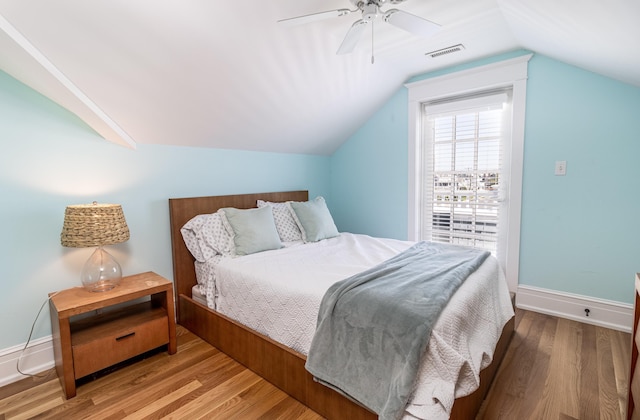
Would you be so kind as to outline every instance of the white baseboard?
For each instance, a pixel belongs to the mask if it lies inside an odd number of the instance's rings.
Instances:
[[[36,374],[52,368],[55,366],[52,337],[50,336],[31,341],[20,362],[20,370],[26,373]],[[28,377],[20,374],[17,369],[17,363],[25,344],[12,347],[0,351],[0,387],[17,381]]]
[[[604,327],[626,332],[631,332],[633,323],[633,305],[607,300],[544,289],[531,286],[520,285],[516,294],[516,307],[555,316]],[[590,309],[587,317],[584,309]]]

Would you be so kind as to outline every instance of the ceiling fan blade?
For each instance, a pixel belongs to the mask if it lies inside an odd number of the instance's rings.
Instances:
[[[361,37],[363,32],[367,25],[368,21],[360,19],[352,25],[339,48],[337,52],[338,55],[351,53],[354,49]]]
[[[291,26],[309,23],[330,18],[334,17],[338,17],[346,15],[352,12],[351,10],[347,9],[338,9],[306,15],[290,18],[280,20],[277,22],[286,26]]]
[[[420,17],[398,9],[392,9],[385,12],[384,17],[384,21],[389,23],[401,29],[418,36],[428,37],[440,30],[441,26],[435,23]]]

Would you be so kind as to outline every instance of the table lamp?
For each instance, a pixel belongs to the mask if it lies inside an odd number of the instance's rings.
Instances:
[[[129,230],[121,206],[116,204],[100,204],[93,202],[92,204],[72,205],[66,207],[63,227],[61,235],[61,244],[66,247],[98,247],[84,265],[81,276],[82,283],[85,289],[94,292],[104,292],[112,289],[120,283],[122,276],[121,268],[117,261],[109,253],[104,250],[103,246],[127,241],[130,236]]]

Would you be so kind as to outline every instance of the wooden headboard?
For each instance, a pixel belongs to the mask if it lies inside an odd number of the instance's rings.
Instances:
[[[176,297],[176,304],[179,305],[179,296],[184,295],[191,298],[191,289],[197,283],[194,264],[195,259],[185,245],[180,230],[190,219],[200,214],[215,213],[219,208],[232,207],[241,209],[254,208],[258,199],[274,202],[295,201],[308,201],[308,191],[290,191],[288,192],[279,192],[233,195],[169,199],[170,225],[173,263],[174,279],[174,286]],[[176,306],[176,312],[179,318],[180,308]]]

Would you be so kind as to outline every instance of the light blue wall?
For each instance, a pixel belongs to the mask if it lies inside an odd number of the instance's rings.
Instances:
[[[59,244],[65,206],[94,201],[121,203],[131,232],[131,239],[126,243],[108,247],[121,264],[125,275],[150,270],[172,279],[168,205],[167,198],[178,197],[308,189],[311,195],[324,195],[331,206],[329,157],[142,145],[135,151],[104,141],[73,115],[0,71],[0,190],[2,197],[0,215],[3,225],[0,246],[0,350],[26,342],[31,323],[48,292],[79,285],[79,272],[92,250],[65,248]],[[36,327],[35,337],[51,334],[48,311],[46,307]]]
[[[331,157],[331,186],[334,205],[333,215],[339,229],[356,233],[365,233],[373,236],[406,239],[407,229],[407,185],[408,121],[407,116],[408,102],[406,89],[401,89],[354,136]]]
[[[640,190],[638,183],[640,176],[640,88],[622,83],[537,55],[530,63],[530,77],[528,82],[521,242],[520,283],[628,303],[632,303],[634,274],[640,270]],[[567,160],[567,176],[554,176],[554,163],[558,160]]]
[[[519,283],[555,290],[627,303],[632,303],[634,273],[640,270],[640,222],[640,190],[636,185],[640,175],[640,89],[536,54],[530,61],[527,97]],[[333,197],[338,206],[335,213],[340,229],[407,239],[407,178],[408,174],[406,89],[402,87],[391,100],[345,144],[333,155],[331,164]],[[414,81],[521,55],[527,51],[517,51],[455,68],[415,77]],[[565,177],[553,176],[555,160],[566,160],[568,171]]]

